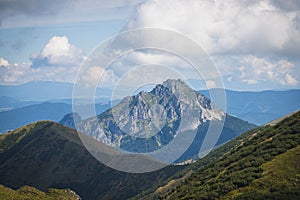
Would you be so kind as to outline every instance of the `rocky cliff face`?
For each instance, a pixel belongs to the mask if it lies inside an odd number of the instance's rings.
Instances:
[[[207,98],[192,89],[181,80],[168,80],[159,84],[150,92],[141,92],[134,96],[129,96],[125,98],[117,105],[96,117],[80,122],[80,130],[107,144],[132,152],[150,152],[156,150],[169,143],[175,136],[181,132],[191,130],[196,130],[199,125],[206,123],[212,120],[221,120],[225,117],[225,113],[219,109]]]

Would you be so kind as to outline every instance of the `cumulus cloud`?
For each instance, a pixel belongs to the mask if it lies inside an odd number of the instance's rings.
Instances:
[[[0,79],[2,84],[18,84],[23,83],[34,80],[62,81],[63,82],[74,82],[75,80],[78,69],[83,59],[83,54],[82,50],[70,43],[69,39],[65,36],[55,36],[49,39],[49,40],[39,53],[31,57],[31,62],[21,63],[17,63],[11,64],[6,60],[0,57],[0,66],[6,66],[0,68]]]
[[[287,87],[294,86],[299,86],[300,77],[299,73],[300,53],[300,2],[291,0],[223,0],[134,0],[129,6],[134,6],[141,3],[136,9],[135,15],[129,20],[123,30],[128,30],[143,27],[152,27],[175,30],[191,38],[202,46],[208,53],[223,76],[229,82],[256,85],[266,82],[279,84]],[[66,36],[53,36],[46,44],[41,51],[31,57],[32,63],[13,65],[0,59],[2,68],[1,77],[8,82],[26,81],[33,78],[74,81],[75,75],[79,65],[83,60],[83,51],[72,44]],[[142,65],[169,66],[186,78],[199,78],[187,63],[179,57],[163,52],[139,50],[117,59],[107,71],[94,62],[83,78],[88,82],[98,81],[99,74],[106,74],[103,78],[104,82],[109,83],[116,82],[117,78],[121,77],[134,68]],[[75,11],[92,11],[104,9],[114,9],[126,7],[127,1],[105,1],[97,4],[92,0],[87,2],[79,0],[72,4]],[[201,77],[205,79],[207,87],[216,87],[215,77]],[[112,48],[117,52],[127,43],[120,43],[117,40]],[[133,42],[140,42],[156,35],[144,35],[148,37],[135,37]],[[168,37],[161,38],[157,35],[157,42],[163,44],[168,44]],[[191,48],[187,48],[187,53],[198,57],[200,53]],[[7,15],[9,9],[8,2],[1,16]],[[41,15],[54,12],[45,8]],[[177,44],[169,44],[181,48],[180,39]],[[23,14],[27,15],[31,8],[26,8]],[[133,80],[144,78],[139,76]],[[131,73],[132,78],[128,75],[132,81],[134,77]],[[35,74],[29,78],[30,73]],[[2,8],[0,4],[0,14]],[[12,10],[16,10],[15,6]]]
[[[149,0],[137,7],[135,17],[128,22],[124,29],[127,30],[146,27],[152,27],[173,30],[184,34],[199,43],[208,53],[214,61],[222,76],[226,78],[230,82],[243,83],[250,85],[262,84],[264,82],[273,83],[277,83],[284,86],[295,86],[299,84],[299,70],[297,70],[300,56],[300,4],[294,1],[268,0],[247,0],[243,1],[237,0],[220,1],[204,0],[167,0],[163,1],[155,0]],[[163,63],[169,58],[165,54],[155,55],[151,52],[147,54],[143,53],[135,53],[129,58],[134,61],[138,60],[141,63],[148,63],[154,60]],[[185,66],[184,62],[175,59],[166,63],[172,66]],[[205,77],[207,86],[214,88],[213,77]],[[195,54],[194,50],[190,48],[190,54]],[[123,65],[119,63],[120,69],[125,69]],[[187,68],[182,67],[181,70],[185,71]],[[149,39],[145,36],[144,40]]]
[[[107,87],[111,86],[116,82],[118,78],[114,73],[112,70],[106,70],[102,67],[98,66],[90,66],[85,69],[79,75],[77,82],[79,84],[86,88],[93,88],[99,84],[100,84],[101,87]]]
[[[0,57],[0,66],[6,66],[4,67],[0,67],[0,84],[19,84],[34,80],[41,80],[65,82],[75,82],[78,71],[81,64],[84,59],[83,52],[81,49],[72,44],[66,36],[55,36],[50,38],[40,52],[32,56],[31,57],[31,62],[23,63],[16,63],[12,64]],[[98,83],[98,80],[101,80],[101,86],[104,87],[113,85],[116,81],[117,77],[112,70],[106,70],[102,67],[96,65],[92,65],[78,77],[89,86]]]
[[[35,80],[51,81],[68,82],[74,82],[77,72],[77,68],[55,67],[55,69],[49,67],[37,68],[33,68],[31,67],[31,63],[15,63],[5,67],[0,67],[0,84],[20,84]]]
[[[207,80],[206,82],[207,88],[215,88],[216,87],[216,83],[212,80]]]
[[[10,65],[8,61],[1,57],[0,58],[0,66],[4,67],[8,67]]]
[[[68,37],[64,36],[53,36],[44,47],[40,53],[31,57],[32,65],[33,68],[52,66],[69,66],[67,67],[75,66],[79,66],[81,63],[83,58],[83,54],[82,50],[70,43]]]
[[[246,83],[250,85],[257,84],[267,81],[275,83],[279,83],[282,85],[290,86],[294,86],[298,84],[299,75],[296,70],[296,66],[291,62],[285,59],[281,59],[277,60],[265,58],[249,55],[250,56],[232,58],[232,64],[226,63],[228,69],[228,65],[236,65],[229,70],[224,69],[220,68],[220,71],[223,71],[223,75],[224,74],[230,75],[230,81],[240,81]]]
[[[286,74],[285,77],[285,82],[290,85],[297,85],[298,84],[298,80],[295,79],[292,75],[288,74]]]
[[[136,67],[146,65],[151,65],[160,64],[158,65],[169,67],[170,71],[172,69],[179,71],[183,71],[184,73],[185,74],[190,73],[191,76],[192,72],[193,74],[191,65],[189,64],[184,60],[178,56],[175,55],[167,52],[156,50],[136,50],[138,51],[134,51],[129,54],[123,56],[110,66],[110,68],[119,76],[121,76],[125,73]]]
[[[163,1],[155,0],[149,0],[137,8],[136,14],[135,18],[128,22],[127,29],[142,27],[153,27],[176,30],[185,34],[191,37],[201,44],[210,54],[237,53],[250,54],[254,52],[261,53],[287,54],[292,51],[299,56],[300,48],[300,33],[295,24],[295,19],[300,16],[299,11],[295,12],[291,15],[274,3],[275,1],[264,0],[260,1],[244,1],[236,0],[222,1],[200,0],[167,0]]]
[[[1,83],[7,84],[18,83],[23,78],[24,72],[25,71],[27,71],[23,69],[28,67],[28,66],[21,64],[22,65],[17,64],[13,65],[8,65],[4,68],[5,67],[0,68],[0,77]]]

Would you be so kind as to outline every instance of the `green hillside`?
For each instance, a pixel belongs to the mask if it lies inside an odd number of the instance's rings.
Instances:
[[[78,136],[76,131],[56,123],[47,121],[42,121],[19,128],[16,130],[0,136],[0,184],[13,189],[17,189],[25,185],[29,185],[45,192],[50,188],[69,188],[84,199],[126,199],[133,196],[150,187],[156,185],[182,168],[173,166],[168,167],[156,172],[140,174],[134,174],[117,171],[106,166],[97,160],[86,150]]]
[[[144,192],[144,195],[137,196],[138,199],[300,199],[300,162],[299,158],[300,152],[300,111],[291,116],[287,117],[276,124],[263,126],[244,134],[211,153],[203,159],[188,167],[184,172],[180,174],[183,177],[171,180],[151,193]]]
[[[300,195],[300,165],[299,161],[300,155],[300,144],[296,148],[291,149],[284,153],[277,156],[272,160],[263,164],[262,166],[263,172],[262,176],[249,184],[249,186],[244,187],[234,190],[223,197],[223,199],[273,199],[299,199]]]
[[[13,190],[2,185],[0,185],[0,196],[1,200],[80,200],[80,197],[75,193],[71,190],[49,189],[46,193],[29,186],[24,186],[17,190]]]

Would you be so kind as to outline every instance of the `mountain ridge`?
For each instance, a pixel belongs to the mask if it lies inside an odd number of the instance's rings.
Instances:
[[[116,148],[131,152],[143,153],[156,151],[166,146],[175,138],[182,133],[190,130],[192,133],[187,134],[188,140],[192,141],[186,146],[188,153],[183,156],[180,156],[180,160],[189,158],[197,155],[196,148],[198,151],[204,140],[211,122],[214,126],[219,127],[225,122],[224,132],[220,128],[221,136],[218,145],[256,126],[226,114],[212,103],[211,100],[191,88],[181,80],[170,79],[165,81],[161,84],[157,84],[150,92],[141,92],[136,95],[126,97],[117,105],[97,116],[78,122],[77,125],[78,130],[92,136],[98,140],[103,142]],[[196,138],[197,143],[193,144],[193,137]],[[189,148],[190,145],[194,147],[194,151]],[[239,124],[239,126],[233,126],[234,123]]]
[[[169,179],[158,187],[146,191],[131,199],[231,199],[299,199],[300,195],[299,190],[299,181],[297,177],[300,175],[299,167],[300,143],[300,113],[299,111],[272,125],[261,126],[241,135],[209,153],[207,156],[186,168],[178,174]]]
[[[0,196],[2,200],[22,200],[26,199],[35,200],[42,200],[40,199],[47,200],[81,200],[81,199],[74,191],[67,189],[57,189],[49,188],[47,192],[43,192],[35,188],[28,186],[23,186],[16,190],[11,189],[6,187],[2,185],[0,185]]]
[[[87,151],[78,135],[79,133],[72,129],[51,121],[40,121],[19,128],[15,130],[0,136],[0,183],[13,189],[17,189],[25,184],[46,192],[48,188],[69,188],[74,191],[84,199],[121,199],[128,198],[135,195],[154,184],[158,184],[162,180],[182,168],[171,166],[155,172],[143,174],[133,174],[117,171],[106,166],[97,160]],[[110,151],[113,154],[115,150],[107,147],[106,151]]]

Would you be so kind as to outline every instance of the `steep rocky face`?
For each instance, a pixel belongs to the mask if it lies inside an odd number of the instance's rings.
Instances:
[[[191,130],[196,130],[199,125],[206,123],[212,120],[221,120],[225,117],[225,113],[219,109],[207,98],[192,89],[181,80],[168,80],[159,84],[150,92],[141,92],[137,95],[125,98],[117,105],[96,117],[80,122],[80,130],[107,144],[120,148],[127,151],[136,152],[150,152],[156,150],[169,143],[175,136],[181,132]]]

